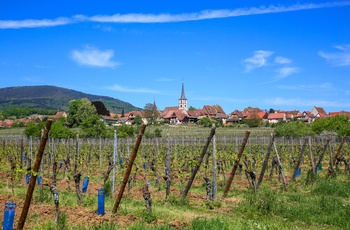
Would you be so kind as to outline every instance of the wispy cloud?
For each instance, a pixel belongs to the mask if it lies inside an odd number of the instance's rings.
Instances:
[[[310,99],[300,98],[294,98],[290,99],[277,97],[270,99],[266,100],[266,104],[268,104],[274,106],[307,106],[312,107],[316,105],[316,106],[327,107],[339,107],[343,108],[350,107],[350,103],[348,102],[342,102],[338,100],[331,101],[327,100]]]
[[[274,53],[270,51],[258,50],[259,51],[255,51],[253,56],[246,59],[243,61],[247,64],[245,65],[246,71],[250,71],[256,68],[259,68],[267,65],[267,58],[271,56]]]
[[[113,85],[107,88],[107,89],[120,92],[133,93],[152,93],[156,94],[160,93],[159,91],[155,90],[153,90],[145,88],[132,88],[124,87],[120,85],[116,84]]]
[[[104,15],[100,15],[89,17],[83,16],[81,15],[76,17],[82,20],[86,20],[100,22],[127,23],[160,23],[177,22],[190,21],[210,19],[234,17],[252,15],[263,14],[278,13],[294,11],[315,9],[320,8],[334,7],[341,6],[345,6],[350,5],[350,1],[344,1],[340,2],[331,2],[319,4],[297,4],[290,6],[266,6],[247,8],[240,8],[232,10],[206,10],[196,13],[170,14],[116,14],[109,16]]]
[[[310,4],[298,4],[287,6],[280,5],[276,6],[273,5],[248,8],[241,8],[229,10],[225,9],[221,10],[206,10],[193,13],[171,14],[164,13],[162,14],[139,14],[135,13],[127,14],[101,15],[89,16],[81,15],[77,15],[70,18],[45,19],[39,20],[33,19],[14,21],[16,20],[0,20],[0,29],[10,29],[29,28],[53,26],[63,25],[78,22],[88,21],[106,23],[161,23],[178,22],[204,20],[222,18],[226,18],[244,16],[263,14],[279,13],[304,10],[309,10],[321,8],[340,7],[350,5],[350,1],[341,1],[337,2],[329,2],[317,4],[312,3]]]
[[[47,27],[51,27],[64,25],[73,23],[75,22],[73,19],[69,18],[58,18],[54,19],[43,19],[39,20],[35,19],[17,20],[0,20],[0,29],[13,29],[30,28]]]
[[[278,74],[276,78],[280,80],[281,79],[285,78],[290,75],[295,73],[299,72],[299,68],[293,67],[285,67],[277,69],[277,72]]]
[[[336,66],[350,66],[350,44],[348,44],[344,45],[336,46],[337,52],[326,52],[320,51],[319,50],[318,55],[324,58],[331,63]]]
[[[333,90],[334,88],[333,84],[328,82],[320,84],[313,84],[307,85],[303,84],[299,85],[282,85],[278,86],[278,88],[283,89],[291,90],[306,91],[315,91],[319,92],[321,89],[322,91],[329,90]]]
[[[73,60],[82,65],[92,66],[97,67],[115,67],[119,65],[120,65],[120,63],[113,61],[112,60],[112,59],[114,55],[114,51],[112,50],[107,50],[101,51],[96,48],[86,46],[83,50],[74,50],[71,52],[71,56]]]
[[[245,59],[244,61],[245,65],[245,68],[246,72],[252,71],[254,69],[268,66],[271,68],[275,68],[274,72],[277,72],[277,74],[274,78],[273,82],[280,80],[287,77],[300,71],[300,68],[294,67],[289,65],[293,62],[288,58],[280,56],[275,57],[273,61],[269,63],[269,58],[275,53],[271,51],[261,50],[257,50],[259,51],[255,51],[253,56]]]
[[[274,62],[278,64],[288,64],[292,62],[290,59],[284,57],[278,56],[277,58],[276,56]]]
[[[155,81],[160,82],[167,82],[174,81],[174,79],[170,78],[157,78],[159,79],[155,79]]]

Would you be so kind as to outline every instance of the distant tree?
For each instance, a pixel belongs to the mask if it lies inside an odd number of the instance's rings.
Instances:
[[[154,124],[156,121],[159,115],[159,113],[157,109],[157,107],[155,103],[151,104],[153,103],[147,103],[144,108],[144,114],[147,119],[149,123]]]
[[[275,113],[275,110],[272,108],[269,109],[269,114]]]
[[[245,122],[249,127],[258,127],[262,122],[260,118],[259,119],[258,114],[254,113],[253,113],[250,118],[251,119],[246,119]]]
[[[26,127],[24,131],[24,134],[28,137],[36,137],[40,138],[41,137],[42,129],[44,128],[44,124],[43,122],[39,124],[35,124],[34,122],[29,122]]]
[[[136,115],[134,119],[135,124],[137,125],[141,125],[143,123],[142,119],[140,115]]]
[[[205,127],[211,127],[213,123],[213,120],[209,119],[211,118],[205,117],[201,119],[196,123],[199,125]]]
[[[65,125],[66,122],[64,118],[61,118],[54,121],[53,122],[50,131],[50,137],[55,138],[63,138],[74,137],[76,134],[73,132],[67,127]]]
[[[311,129],[310,125],[304,122],[297,120],[298,121],[293,121],[286,123],[281,123],[276,125],[275,131],[275,135],[279,137],[304,137],[307,133],[311,134]]]
[[[121,117],[125,117],[125,112],[123,108],[122,110]]]
[[[103,102],[99,101],[95,101],[91,103],[95,106],[97,113],[97,114],[106,116],[110,116],[110,112],[105,106]]]
[[[90,101],[86,98],[82,98],[84,99],[74,100],[70,101],[69,106],[67,121],[71,127],[77,127],[79,126],[88,119],[91,120],[90,116],[97,115],[97,111],[94,105],[92,105]]]
[[[121,125],[123,126],[118,126],[117,129],[117,135],[119,138],[123,138],[132,137],[134,136],[134,130],[133,126],[127,125]]]
[[[195,107],[191,106],[187,109],[190,111],[195,111],[197,109]]]
[[[323,132],[333,132],[337,134],[339,136],[349,136],[350,134],[350,124],[349,117],[344,115],[339,115],[337,116],[324,118],[318,119],[311,125],[312,130],[317,134],[321,134]]]

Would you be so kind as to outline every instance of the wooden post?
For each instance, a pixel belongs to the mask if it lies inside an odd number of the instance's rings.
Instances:
[[[237,158],[238,158],[234,163],[234,165],[230,174],[230,176],[226,185],[223,195],[223,197],[226,197],[231,186],[232,182],[234,178],[235,173],[238,167],[239,163],[240,160],[247,142],[250,134],[249,130],[248,132],[247,130],[241,146],[240,150],[239,150]]]
[[[197,165],[194,168],[191,176],[188,182],[182,195],[184,199],[186,197],[189,191],[195,177],[199,169],[204,157],[206,153],[212,138],[214,136],[216,128],[215,125],[211,128],[211,130],[210,134],[208,137],[205,145],[202,150],[200,157],[199,157]]]
[[[309,153],[310,151],[309,156],[312,170],[313,175],[314,174],[316,174],[316,169],[313,156],[312,149],[312,145],[311,138],[309,135]]]
[[[308,138],[307,136],[304,140],[304,141],[301,147],[300,154],[299,153],[298,161],[296,163],[293,174],[291,180],[292,181],[294,181],[296,179],[296,175],[301,163],[303,158],[303,154],[305,150],[305,147],[307,143],[308,139]]]
[[[331,138],[327,138],[326,140],[326,144],[325,142],[324,147],[320,156],[317,163],[316,168],[317,169],[322,162],[324,155],[328,145],[329,145],[330,139]]]
[[[138,149],[140,145],[144,131],[145,133],[146,124],[143,124],[139,133],[131,156],[129,162],[126,172],[123,179],[121,187],[118,194],[117,199],[114,205],[113,210],[112,212],[115,213],[117,212],[124,191],[130,175],[134,161],[137,155]]]
[[[217,149],[216,146],[216,135],[214,135],[213,138],[213,150],[212,161],[213,159],[212,166],[213,164],[212,173],[212,199],[214,199],[215,200],[217,196],[217,166],[216,153]]]
[[[265,156],[264,161],[262,167],[262,168],[258,181],[257,186],[257,190],[258,190],[261,183],[263,179],[265,171],[266,171],[268,165],[268,161],[270,156],[270,154],[273,144],[275,136],[272,133],[271,136],[270,142],[268,147],[267,152]]]
[[[46,143],[48,138],[49,131],[51,127],[52,121],[51,119],[47,119],[46,126],[43,133],[38,151],[35,162],[33,167],[33,171],[28,187],[26,196],[21,214],[18,223],[17,228],[18,230],[22,230],[28,213],[33,193],[35,186],[36,181],[38,172],[44,152]]]
[[[343,136],[340,144],[338,148],[335,156],[334,157],[332,164],[330,165],[330,169],[328,171],[328,176],[330,176],[333,172],[333,166],[337,164],[336,163],[340,154],[342,148],[345,140],[346,138],[347,137]]]
[[[281,164],[277,148],[275,142],[273,142],[274,147],[276,154],[277,161],[280,175],[281,175],[284,185],[285,190],[289,189],[287,188],[287,184],[284,174],[282,164]]]

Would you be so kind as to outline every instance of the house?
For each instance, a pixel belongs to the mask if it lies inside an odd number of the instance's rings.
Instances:
[[[322,118],[327,117],[327,113],[326,112],[322,107],[318,107],[314,106],[315,107],[311,110],[311,114],[313,114],[316,119],[318,118]]]
[[[66,119],[67,117],[67,113],[63,111],[64,112],[58,112],[60,111],[56,112],[56,114],[54,116],[55,119],[62,118]]]
[[[106,126],[110,126],[110,125],[114,126],[118,125],[119,121],[118,119],[111,116],[109,116],[101,115],[101,121],[103,121],[104,122]]]
[[[339,115],[344,115],[350,117],[350,112],[345,111],[341,111],[339,112],[329,112],[328,116],[331,117]]]
[[[227,125],[229,123],[241,123],[244,117],[243,112],[238,110],[235,110],[229,114],[227,119],[226,120]]]
[[[0,128],[10,128],[12,126],[13,122],[13,120],[8,119],[4,119],[6,120],[0,121]]]
[[[278,123],[282,121],[286,121],[287,119],[286,113],[276,112],[274,113],[272,113],[268,115],[267,119],[270,124],[274,124]]]

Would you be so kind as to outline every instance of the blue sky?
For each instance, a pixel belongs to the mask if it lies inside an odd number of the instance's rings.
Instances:
[[[185,83],[185,92],[189,105],[200,109],[205,105],[220,104],[227,114],[236,109],[242,110],[249,106],[264,109],[298,110],[303,111],[310,110],[315,106],[323,107],[328,112],[344,110],[350,111],[350,1],[325,1],[321,0],[297,1],[238,1],[218,0],[186,1],[180,0],[152,1],[97,1],[93,0],[79,1],[51,1],[47,0],[25,1],[13,1],[5,0],[0,2],[0,87],[35,85],[52,85],[98,95],[108,96],[125,101],[142,108],[148,103],[155,101],[159,109],[176,105],[181,94],[181,83]]]

